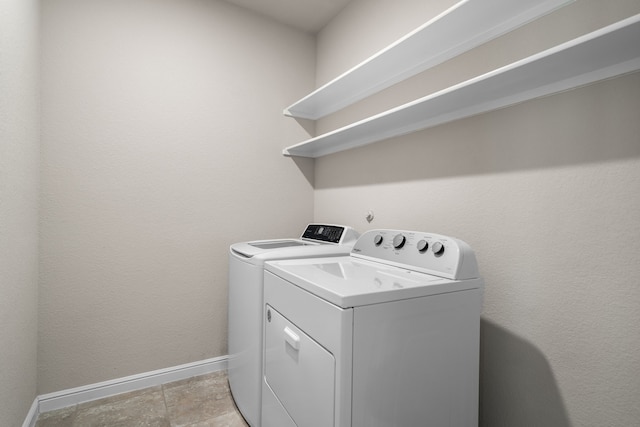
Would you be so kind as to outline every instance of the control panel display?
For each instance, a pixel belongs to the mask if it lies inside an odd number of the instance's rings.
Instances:
[[[323,242],[336,243],[340,243],[340,240],[344,231],[344,227],[329,225],[315,224],[311,224],[307,226],[307,227],[302,236],[303,239],[307,239],[319,241]]]

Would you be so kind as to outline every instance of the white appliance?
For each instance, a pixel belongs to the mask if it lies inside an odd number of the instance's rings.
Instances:
[[[230,388],[237,406],[248,423],[253,427],[260,427],[261,383],[262,374],[263,292],[263,268],[265,261],[271,260],[348,255],[359,234],[349,227],[338,225],[310,224],[306,228],[299,239],[287,239],[265,240],[237,243],[230,246],[229,264],[228,347],[228,373]]]
[[[479,334],[483,281],[479,276],[474,251],[462,241],[437,234],[395,230],[374,230],[365,233],[359,238],[349,256],[268,262],[265,266],[264,297],[264,364],[262,427],[347,427],[476,427],[478,420]]]

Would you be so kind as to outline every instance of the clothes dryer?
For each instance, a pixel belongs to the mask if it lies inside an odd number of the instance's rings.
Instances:
[[[338,225],[308,224],[300,238],[288,239],[262,240],[237,243],[230,246],[229,262],[228,317],[228,375],[231,392],[238,408],[251,427],[261,426],[261,398],[263,314],[263,268],[266,261],[273,260],[348,255],[359,234],[350,227]]]
[[[454,238],[430,233],[396,230],[374,230],[365,233],[359,238],[349,256],[267,262],[265,268],[264,310],[265,322],[262,427],[452,427],[478,427],[479,334],[483,281],[479,276],[474,253],[466,243]]]

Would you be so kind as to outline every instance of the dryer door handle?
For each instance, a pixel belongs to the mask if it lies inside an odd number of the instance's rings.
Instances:
[[[300,342],[300,337],[292,330],[288,327],[285,327],[284,330],[285,340],[293,349],[298,350],[299,350]]]

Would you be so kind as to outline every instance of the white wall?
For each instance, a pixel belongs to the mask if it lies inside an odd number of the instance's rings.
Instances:
[[[481,373],[481,425],[486,427],[541,426],[631,426],[640,420],[640,331],[640,262],[640,72],[408,135],[315,160],[314,217],[328,221],[350,224],[362,231],[373,228],[400,228],[430,231],[459,237],[475,248],[486,285],[482,330]],[[582,0],[548,16],[316,123],[319,133],[390,108],[640,12],[639,2]],[[319,35],[317,84],[326,82],[455,2],[439,2],[356,0]],[[377,217],[370,225],[364,218],[369,208]]]
[[[280,155],[283,148],[309,136],[300,126],[282,116],[282,108],[313,87],[315,60],[314,38],[216,0],[131,0],[111,1],[58,0],[43,2],[43,101],[40,318],[39,327],[39,393],[45,393],[226,354],[227,251],[230,243],[250,239],[298,235],[312,217],[312,162],[294,162]]]
[[[10,427],[21,425],[36,395],[38,244],[37,224],[38,204],[39,128],[38,91],[39,51],[38,0],[1,0],[0,5],[0,425]]]

